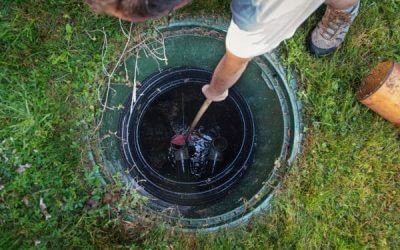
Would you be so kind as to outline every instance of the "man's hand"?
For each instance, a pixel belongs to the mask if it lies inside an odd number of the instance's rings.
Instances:
[[[214,89],[208,84],[203,86],[202,91],[206,98],[212,100],[213,102],[217,102],[222,101],[226,99],[229,93],[228,89],[221,93]]]
[[[203,94],[209,99],[216,102],[225,100],[228,95],[229,88],[233,86],[237,81],[240,77],[246,68],[248,63],[252,58],[241,58],[234,55],[227,50],[226,53],[219,63],[215,70],[211,81],[209,85],[205,85],[202,90]]]

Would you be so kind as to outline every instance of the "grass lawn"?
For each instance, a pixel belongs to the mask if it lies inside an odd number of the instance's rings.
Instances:
[[[103,86],[101,66],[101,52],[103,41],[103,27],[108,37],[109,57],[114,59],[124,46],[124,38],[117,19],[93,14],[81,0],[50,0],[42,1],[2,0],[0,7],[0,249],[32,248],[36,246],[42,248],[110,248],[123,247],[180,249],[185,248],[362,248],[398,248],[400,244],[400,143],[399,130],[357,102],[354,96],[361,79],[378,62],[385,59],[400,61],[400,0],[362,0],[362,9],[343,47],[334,56],[324,59],[314,59],[305,50],[305,36],[322,14],[321,9],[299,29],[294,37],[283,44],[286,64],[296,66],[302,84],[299,94],[304,104],[307,137],[303,155],[287,176],[273,204],[272,211],[255,219],[249,226],[213,235],[182,235],[160,227],[152,228],[128,225],[121,220],[117,211],[98,201],[114,186],[104,188],[96,177],[98,170],[89,164],[86,157],[87,139],[93,137],[93,121],[98,112],[98,91]],[[198,0],[181,12],[193,15],[198,13],[229,15],[229,0]],[[139,29],[151,28],[151,23],[133,27]],[[45,211],[51,216],[45,219]]]

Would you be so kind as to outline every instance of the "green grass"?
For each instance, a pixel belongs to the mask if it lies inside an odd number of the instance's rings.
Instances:
[[[399,0],[362,1],[363,7],[345,44],[333,57],[318,60],[308,55],[304,43],[307,32],[318,20],[322,13],[318,12],[299,29],[295,36],[284,43],[285,61],[298,69],[302,85],[299,94],[305,104],[307,138],[303,155],[287,176],[274,202],[272,212],[261,216],[244,228],[212,235],[184,235],[161,228],[146,228],[127,226],[116,213],[109,214],[108,205],[100,202],[102,195],[116,187],[111,186],[104,189],[96,177],[99,170],[91,167],[86,158],[87,142],[85,138],[90,137],[98,102],[97,92],[101,86],[101,61],[102,33],[98,31],[104,27],[109,39],[110,58],[122,49],[124,38],[119,29],[118,21],[112,18],[94,15],[81,1],[5,1],[0,5],[0,183],[4,187],[0,191],[0,249],[30,248],[40,241],[39,247],[98,248],[134,247],[141,248],[222,248],[397,248],[400,244],[400,147],[399,130],[357,102],[354,95],[361,79],[377,62],[385,59],[400,60],[400,4]],[[210,14],[229,14],[229,1],[198,1],[181,12],[191,15],[203,12]],[[46,221],[38,206],[41,197],[52,217]],[[20,174],[15,169],[24,164],[31,164],[31,168]],[[99,202],[98,207],[89,209],[88,200]],[[28,206],[24,204],[23,199],[30,201]]]

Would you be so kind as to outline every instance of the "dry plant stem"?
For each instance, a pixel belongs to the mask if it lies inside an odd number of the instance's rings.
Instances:
[[[108,73],[104,65],[104,59],[105,53],[102,57],[103,65],[103,69],[104,73],[106,73],[107,80],[107,84],[106,95],[100,119],[95,129],[96,132],[99,129],[104,117],[104,113],[107,107],[109,96],[111,81],[111,80],[120,64],[124,56],[129,44],[131,40],[131,38],[133,23],[131,23],[130,26],[129,32],[127,36],[127,42],[126,42],[123,50],[117,62],[111,72],[112,73]],[[121,24],[121,29],[123,29],[122,26]],[[106,50],[108,48],[105,48],[105,52]]]
[[[127,37],[128,39],[129,35],[125,30],[125,29],[122,24],[122,20],[120,19],[118,19],[119,21],[120,28],[125,37]]]
[[[105,60],[105,56],[107,53],[108,44],[107,35],[104,29],[104,26],[101,31],[103,33],[103,37],[102,54],[102,65],[103,73],[106,75],[108,75],[108,72],[106,68],[104,60]]]
[[[162,37],[160,39],[154,38],[154,40],[162,46],[152,49],[146,44],[147,38],[131,48],[128,48],[132,38],[132,31],[133,23],[130,24],[130,28],[128,32],[125,29],[122,24],[121,20],[119,20],[120,28],[123,34],[127,39],[123,50],[117,62],[110,73],[106,69],[107,67],[105,63],[105,57],[107,53],[108,43],[107,36],[103,28],[102,32],[104,37],[102,49],[102,66],[103,72],[107,78],[107,83],[106,94],[104,102],[101,100],[101,96],[99,92],[99,100],[102,107],[101,117],[95,129],[96,132],[101,125],[104,117],[104,113],[106,109],[111,109],[107,105],[109,98],[109,93],[111,89],[111,81],[116,71],[127,54],[131,52],[136,49],[136,55],[134,73],[133,89],[132,94],[131,108],[130,112],[132,112],[133,105],[136,101],[137,95],[137,80],[138,66],[139,48],[143,47],[146,55],[148,54],[152,57],[157,61],[162,61],[166,64],[168,64],[164,42],[164,38],[162,34],[156,29],[157,33]],[[125,77],[128,82],[129,82],[128,70],[124,61]],[[162,48],[162,52],[158,51]]]
[[[136,101],[136,93],[137,87],[136,89],[137,83],[137,74],[138,64],[139,50],[137,50],[136,55],[135,62],[134,73],[134,77],[133,88],[131,101],[130,108],[130,116],[132,113],[133,109],[133,105]]]

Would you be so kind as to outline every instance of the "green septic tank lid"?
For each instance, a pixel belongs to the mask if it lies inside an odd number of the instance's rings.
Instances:
[[[238,184],[231,188],[228,193],[217,201],[193,206],[185,206],[175,205],[152,196],[127,169],[135,166],[127,166],[121,148],[122,140],[117,136],[106,136],[119,130],[120,119],[123,115],[123,109],[106,109],[100,127],[98,147],[97,151],[100,156],[95,164],[104,166],[103,176],[112,176],[119,173],[123,182],[135,189],[142,195],[149,198],[144,206],[149,212],[159,216],[169,223],[175,225],[179,224],[183,231],[212,231],[245,223],[253,216],[269,207],[270,201],[274,194],[274,189],[279,186],[283,175],[299,153],[303,135],[300,110],[300,106],[295,93],[297,85],[296,80],[282,67],[277,51],[254,58],[234,88],[245,100],[250,108],[255,125],[256,140],[254,155],[254,161],[241,178]],[[121,70],[126,69],[131,82],[143,82],[155,73],[174,67],[193,67],[211,71],[215,68],[225,51],[225,45],[224,41],[227,27],[227,22],[216,20],[183,19],[174,21],[167,26],[162,26],[157,29],[159,39],[144,41],[138,52],[128,56]],[[125,84],[111,84],[107,105],[111,107],[119,107],[134,104],[128,101],[132,95],[132,87]],[[133,212],[127,212],[127,216],[133,220],[139,215]]]

